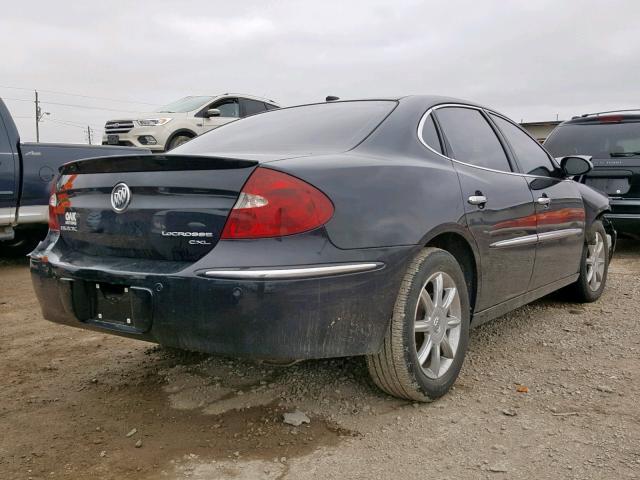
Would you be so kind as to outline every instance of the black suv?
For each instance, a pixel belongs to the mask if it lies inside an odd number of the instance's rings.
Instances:
[[[640,110],[621,110],[587,114],[573,118],[559,125],[545,141],[544,146],[556,157],[579,154],[592,156],[594,169],[582,178],[584,183],[609,195],[612,212],[605,215],[611,220],[618,232],[640,237]]]

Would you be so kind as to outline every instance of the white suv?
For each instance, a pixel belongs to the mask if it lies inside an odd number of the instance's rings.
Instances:
[[[170,150],[205,132],[242,117],[278,108],[278,104],[271,100],[248,95],[227,93],[217,96],[189,96],[167,105],[152,113],[144,113],[125,120],[111,120],[106,123],[102,141],[102,145],[114,145],[144,147],[159,152]]]

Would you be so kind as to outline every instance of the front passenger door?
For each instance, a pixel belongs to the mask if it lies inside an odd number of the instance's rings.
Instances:
[[[240,108],[237,98],[224,98],[226,99],[219,100],[211,104],[203,113],[205,116],[203,119],[203,133],[240,118]],[[206,112],[210,109],[217,109],[221,112],[219,116],[206,117]]]
[[[493,113],[489,115],[505,137],[521,169],[525,174],[535,202],[538,240],[534,270],[529,289],[533,290],[570,276],[578,272],[584,243],[585,213],[582,197],[576,184],[572,181],[563,178],[547,153],[540,145],[520,128],[510,121]]]
[[[459,177],[468,227],[476,241],[480,254],[481,266],[479,288],[476,303],[476,311],[482,311],[526,292],[533,269],[536,238],[535,210],[530,190],[524,177],[514,173],[502,144],[482,112],[474,107],[449,106],[436,109],[436,118],[442,130],[448,155],[452,160]]]

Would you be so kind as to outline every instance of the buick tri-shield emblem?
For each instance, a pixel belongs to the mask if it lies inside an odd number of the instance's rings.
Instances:
[[[111,205],[114,211],[120,213],[124,211],[128,206],[130,202],[131,198],[131,193],[129,187],[124,183],[119,183],[115,185],[111,193]]]

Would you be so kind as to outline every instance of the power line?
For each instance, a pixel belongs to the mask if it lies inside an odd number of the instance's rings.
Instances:
[[[40,89],[37,91],[60,95],[77,97],[82,98],[103,100],[115,102],[126,103],[132,103],[144,105],[155,106],[159,106],[161,105],[147,102],[142,102],[129,100],[117,99],[105,97],[94,96],[64,92],[52,90],[44,90]],[[25,91],[33,91],[36,89],[32,89],[21,87],[17,87],[0,85],[0,88]]]
[[[76,104],[70,104],[55,102],[46,101],[42,101],[39,103],[51,105],[62,106],[77,108],[97,110],[117,112],[138,113],[137,111],[131,110],[124,110],[108,108],[95,107]]]
[[[47,118],[50,120],[55,120],[55,121],[67,123],[72,124],[83,127],[84,128],[87,124],[87,123],[74,120],[70,120],[65,118],[60,118],[56,116],[55,118]],[[96,125],[91,125],[94,126]]]
[[[7,97],[0,97],[3,100],[23,101],[24,102],[32,102],[32,100],[28,99],[22,99]]]
[[[98,107],[90,106],[75,104],[71,104],[55,102],[45,101],[40,101],[39,103],[43,104],[61,106],[76,108],[96,110],[105,111],[110,111],[120,113],[140,113],[133,110],[126,110],[107,108]],[[6,97],[0,97],[4,100],[20,101],[25,102],[32,102],[32,100],[14,98]]]
[[[72,127],[79,128],[85,130],[86,130],[87,125],[91,126],[93,130],[94,129],[103,129],[103,126],[98,126],[94,124],[81,124],[64,120],[54,119],[50,118],[46,118],[46,122],[51,122],[62,125]]]

